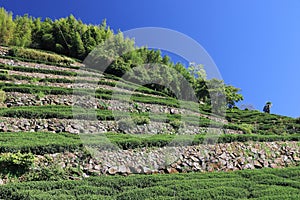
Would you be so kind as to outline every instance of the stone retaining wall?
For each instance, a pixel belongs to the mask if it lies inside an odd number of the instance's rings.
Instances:
[[[98,120],[94,121],[86,120],[62,119],[58,119],[54,118],[50,119],[36,119],[16,118],[12,118],[0,117],[0,132],[55,132],[57,133],[62,132],[66,132],[74,134],[87,133],[103,133],[110,132],[138,134],[152,134],[174,133],[178,132],[171,125],[167,123],[157,122],[150,122],[149,124],[139,125],[135,125],[129,129],[120,128],[118,121],[102,121]],[[214,132],[219,129],[207,127],[187,126],[180,130],[180,134],[197,134],[209,132],[211,131]],[[229,129],[221,129],[221,133],[226,134],[243,134],[243,132]]]
[[[169,106],[160,105],[156,104],[149,104],[137,102],[133,103],[124,102],[115,100],[109,100],[99,99],[84,97],[69,95],[47,95],[40,97],[35,94],[26,94],[14,92],[7,92],[6,95],[7,97],[5,103],[7,107],[22,106],[29,106],[52,105],[63,105],[70,106],[77,105],[88,108],[97,108],[101,109],[106,105],[109,110],[113,110],[129,112],[141,112],[162,113],[166,113],[164,114],[170,113],[170,110],[173,109],[175,113],[180,114],[193,115],[210,119],[214,121],[220,122],[226,124],[228,123],[226,119],[222,118],[219,118],[199,113],[185,109],[181,108],[173,108]]]
[[[105,174],[112,175],[119,174],[123,175],[136,174],[174,173],[185,172],[197,172],[230,171],[247,169],[266,168],[278,168],[299,165],[300,161],[300,155],[299,142],[262,142],[264,143],[250,142],[243,143],[237,142],[232,143],[209,145],[205,145],[182,147],[172,147],[169,152],[173,152],[175,157],[173,157],[174,161],[170,163],[166,160],[166,148],[152,149],[119,150],[113,151],[102,151],[97,155],[97,159],[90,157],[86,158],[80,153],[75,153],[53,154],[47,156],[52,158],[51,162],[57,163],[63,168],[71,166],[81,168],[86,176],[92,173],[100,175]],[[39,160],[37,166],[46,165],[44,156],[38,156]]]

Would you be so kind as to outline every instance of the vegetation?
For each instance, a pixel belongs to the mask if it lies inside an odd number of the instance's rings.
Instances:
[[[6,95],[5,91],[1,90],[0,91],[0,107],[2,107],[6,99]]]
[[[0,83],[0,89],[6,92],[17,92],[30,94],[34,94],[42,92],[46,95],[48,94],[57,95],[90,95],[95,92],[87,89],[83,90],[79,89],[74,90],[70,88],[66,88],[45,86],[41,86],[26,84],[1,83]],[[130,98],[129,102],[133,101],[134,102],[148,103],[153,104],[163,105],[180,108],[181,107],[185,109],[206,114],[211,112],[210,106],[206,105],[200,105],[194,102],[187,102],[183,103],[173,98],[158,97],[154,97],[146,95],[140,94],[132,94]],[[113,92],[113,90],[101,89],[97,89],[94,97],[101,99],[112,99],[126,101],[125,97],[129,97],[127,92]],[[148,89],[141,88],[136,91],[147,93],[156,94],[160,94]],[[112,98],[112,93],[114,93],[114,97]]]
[[[9,50],[9,56],[22,58],[30,60],[35,60],[44,61],[50,63],[62,64],[69,65],[75,61],[72,59],[55,54],[47,52],[43,52],[36,50],[32,49],[20,48],[14,47]]]
[[[55,153],[69,151],[74,151],[81,148],[81,142],[78,136],[66,133],[60,133],[38,132],[18,132],[6,133],[4,132],[0,134],[0,153],[15,153],[19,152],[24,153],[32,153],[36,155],[41,155],[49,153]],[[1,156],[1,158],[6,159],[6,158]],[[12,154],[7,154],[10,155]]]
[[[43,21],[39,18],[34,18],[27,15],[14,17],[4,9],[0,7],[0,45],[7,46],[8,54],[0,58],[59,66],[59,70],[52,70],[44,65],[40,68],[31,67],[0,64],[0,148],[0,199],[211,199],[300,199],[300,177],[299,168],[248,170],[225,173],[201,173],[158,175],[134,175],[126,177],[92,177],[75,181],[70,179],[82,179],[84,166],[80,165],[62,167],[60,161],[55,162],[47,154],[68,152],[68,159],[72,159],[72,153],[79,153],[82,157],[90,156],[85,147],[90,147],[107,150],[118,147],[122,150],[138,151],[142,148],[149,149],[162,148],[168,146],[195,145],[211,143],[293,141],[300,145],[300,118],[296,119],[267,113],[262,113],[253,109],[240,110],[234,105],[243,99],[239,89],[216,79],[207,80],[203,65],[191,62],[187,67],[180,63],[173,63],[168,56],[162,56],[161,51],[135,46],[134,40],[124,37],[122,32],[114,33],[103,19],[102,25],[86,25],[72,15],[54,21],[48,18]],[[4,117],[35,119],[78,119],[108,121],[116,120],[114,132],[78,135],[69,133],[65,126],[54,132],[48,132],[51,121],[43,126],[36,126],[29,131],[19,132],[9,125]],[[82,108],[78,106],[52,105],[28,106],[13,106],[6,108],[8,92],[16,92],[34,95],[37,100],[49,95],[95,96],[100,102],[99,109]],[[137,126],[143,127],[152,122],[166,123],[170,129],[162,129],[159,133],[151,135],[130,133],[130,129]],[[94,84],[99,89],[76,89],[61,87],[40,86],[36,83],[65,83],[69,84],[84,83]],[[181,114],[171,111],[152,112],[150,107],[142,108],[137,102],[185,109],[189,114]],[[134,108],[124,112],[111,110],[110,105],[100,99],[125,101]],[[12,71],[47,74],[65,76],[62,78],[42,78],[13,74]],[[216,128],[221,131],[236,130],[238,134],[223,134],[219,135],[209,134]],[[191,126],[203,128],[191,135],[184,133],[181,128],[191,128]],[[76,61],[80,62],[88,55],[83,74],[79,66],[74,66]],[[40,166],[35,166],[37,155],[44,155],[45,162]],[[25,182],[1,185],[3,179]],[[104,89],[103,84],[120,89]],[[26,84],[12,83],[17,80],[25,80]],[[88,77],[98,78],[89,81]],[[134,95],[129,91],[135,91]],[[228,123],[222,119],[227,119]]]
[[[1,25],[0,44],[7,45],[14,45],[20,47],[29,47],[54,52],[83,60],[89,54],[89,58],[86,64],[88,67],[121,77],[126,73],[126,80],[140,84],[157,91],[162,92],[182,100],[191,100],[194,94],[199,99],[205,100],[207,103],[216,104],[213,102],[214,97],[222,95],[227,98],[226,104],[230,106],[243,99],[242,95],[237,93],[240,90],[231,86],[226,86],[222,81],[214,80],[207,80],[205,72],[202,65],[191,62],[187,69],[183,64],[171,62],[168,56],[162,56],[160,51],[156,50],[150,50],[145,47],[136,48],[133,40],[124,37],[121,32],[116,34],[109,28],[104,20],[100,26],[91,25],[87,25],[78,20],[72,15],[66,18],[62,18],[54,21],[48,18],[43,21],[39,18],[34,18],[27,15],[17,17],[13,19],[11,14],[1,7],[0,14],[3,18],[0,22]],[[11,48],[9,55],[31,60],[41,60],[46,62],[71,64],[72,60],[61,56],[28,49],[18,48]]]
[[[25,172],[25,171],[29,170],[30,167],[33,166],[34,162],[34,156],[32,153],[28,153],[22,154],[19,152],[15,153],[7,153],[1,154],[0,161],[0,174],[13,173],[15,174],[20,173],[20,174]]]
[[[77,74],[77,73],[69,71],[58,70],[54,70],[38,68],[34,68],[18,66],[12,66],[1,64],[0,65],[0,69],[6,70],[10,70],[23,72],[36,73],[50,74],[66,76],[76,76]]]
[[[0,140],[0,153],[16,153],[19,151],[23,153],[31,153],[39,155],[43,155],[45,154],[71,151],[72,152],[82,148],[83,145],[80,136],[67,133],[36,132],[33,133],[21,132],[15,133],[1,133]],[[147,147],[153,147],[158,148],[168,146],[179,146],[188,144],[191,145],[197,145],[201,144],[208,139],[214,140],[214,136],[207,136],[203,133],[198,135],[177,135],[166,133],[167,134],[150,135],[152,136],[147,135],[144,137],[139,135],[115,133],[97,134],[96,133],[91,135],[85,134],[83,136],[85,145],[90,146],[94,148],[107,150],[117,146],[121,149],[125,150],[142,148]],[[217,138],[217,143],[244,142],[254,141],[261,142],[284,141],[300,141],[300,135],[298,134],[285,136],[275,135],[266,135],[245,134],[241,135],[222,135]],[[109,144],[107,141],[109,138]]]
[[[300,180],[299,167],[293,167],[295,168],[279,169],[243,170],[244,171],[226,172],[198,173],[163,175],[144,175],[124,177],[119,176],[111,177],[95,177],[89,178],[79,181],[48,181],[30,182],[18,184],[13,183],[8,185],[0,186],[0,198],[9,199],[100,199],[116,199],[120,200],[131,199],[187,199],[191,200],[208,199],[265,199],[300,199]]]
[[[217,139],[216,142],[219,143],[244,142],[254,141],[261,142],[286,141],[300,141],[300,134],[294,135],[285,136],[273,135],[253,135],[255,134],[231,135],[211,136],[204,134],[206,133],[195,135],[185,135],[165,134],[161,134],[150,136],[148,135],[144,137],[139,135],[127,134],[108,133],[106,134],[98,134],[84,135],[85,145],[90,146],[94,148],[107,150],[108,149],[112,149],[116,146],[123,150],[154,147],[157,148],[168,146],[175,146],[196,145],[203,144],[204,141],[207,141]],[[105,141],[108,137],[109,143]]]
[[[231,109],[233,110],[228,110],[226,114],[226,119],[231,123],[243,126],[244,128],[248,129],[248,132],[250,132],[258,134],[282,134],[282,135],[299,133],[300,131],[300,124],[296,122],[298,121],[296,119],[288,117],[271,114],[265,114],[258,111],[256,111],[244,110],[244,111],[236,109]]]

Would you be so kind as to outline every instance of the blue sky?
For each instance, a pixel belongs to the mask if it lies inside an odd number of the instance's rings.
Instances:
[[[149,1],[129,0],[125,1],[119,0],[90,0],[82,1],[53,0],[49,1],[31,0],[22,1],[18,0],[1,0],[0,5],[16,15],[22,15],[27,13],[35,17],[49,17],[53,19],[64,17],[72,14],[86,23],[99,24],[105,17],[109,26],[115,30],[119,29],[123,31],[135,28],[152,26],[173,29],[189,36],[202,45],[211,56],[218,67],[225,82],[240,88],[245,99],[241,104],[252,104],[257,109],[261,110],[265,103],[270,100],[273,104],[272,113],[296,117],[300,117],[300,109],[298,105],[300,101],[300,69],[300,1],[296,0],[283,1],[279,0],[249,0],[245,1],[235,0],[222,1],[212,0],[203,1],[199,0],[180,1],[172,0],[153,0]]]

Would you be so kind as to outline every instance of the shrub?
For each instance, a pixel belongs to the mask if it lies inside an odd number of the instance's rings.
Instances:
[[[4,105],[6,99],[6,95],[5,91],[1,90],[0,91],[0,108],[2,107],[6,107]]]
[[[0,74],[4,74],[8,75],[8,71],[6,70],[0,70]]]
[[[150,124],[148,123],[150,123],[150,119],[148,117],[142,116],[134,116],[133,118],[133,122],[138,125]]]
[[[39,100],[45,97],[45,94],[41,91],[40,91],[36,94],[36,98]]]
[[[34,155],[31,153],[27,153],[23,154],[19,152],[15,153],[5,153],[1,155],[0,160],[0,170],[5,173],[6,172],[11,172],[19,174],[19,173],[23,173],[26,171],[33,165],[34,161]]]
[[[180,127],[184,127],[185,124],[183,124],[185,123],[180,121],[182,120],[177,119],[170,121],[169,125],[170,124],[176,131],[178,131]]]
[[[253,125],[244,123],[240,125],[239,124],[240,129],[246,134],[253,134],[251,133],[255,130],[254,129]]]

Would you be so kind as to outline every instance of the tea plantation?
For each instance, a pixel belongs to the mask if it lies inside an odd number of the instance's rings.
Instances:
[[[66,57],[52,57],[63,61],[55,62],[42,59],[48,54],[43,51],[40,55],[36,49],[30,58],[4,55],[0,58],[0,182],[0,199],[216,199],[300,199],[300,141],[300,123],[298,119],[250,110],[228,109],[224,116],[213,113],[209,105],[179,100],[166,92],[153,90],[108,74],[104,74],[88,68],[78,62]],[[179,153],[177,158],[162,165],[157,161],[161,159],[162,153],[167,147]],[[154,156],[143,165],[142,155],[147,155],[154,151]],[[94,156],[92,149],[99,152],[100,156]],[[6,49],[10,47],[0,47]]]

